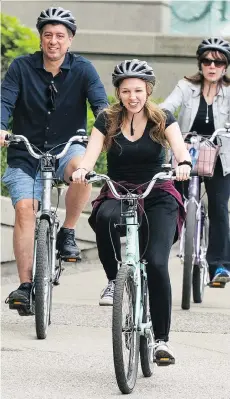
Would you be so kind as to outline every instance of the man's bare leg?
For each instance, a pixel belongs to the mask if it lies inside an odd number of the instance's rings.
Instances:
[[[71,182],[67,191],[65,200],[66,208],[66,217],[64,222],[63,227],[71,229],[74,229],[77,222],[90,197],[91,191],[91,185],[84,186],[82,185],[80,186]],[[82,157],[79,156],[72,159],[68,164],[66,168],[64,177],[66,182],[69,182],[69,178],[72,174],[79,166]]]
[[[20,282],[23,283],[27,282],[31,282],[32,278],[33,248],[34,250],[34,235],[35,223],[36,217],[33,208],[33,199],[24,199],[19,201],[18,201],[15,207],[15,223],[13,239],[14,252],[16,260]],[[38,201],[34,199],[35,211],[37,213],[38,205]]]

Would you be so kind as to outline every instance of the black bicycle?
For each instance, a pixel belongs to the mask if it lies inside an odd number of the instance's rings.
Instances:
[[[52,293],[53,286],[59,284],[59,279],[63,270],[63,262],[76,262],[77,258],[70,258],[61,256],[56,250],[56,239],[59,226],[59,220],[57,214],[58,205],[54,209],[51,205],[51,196],[52,188],[56,186],[58,190],[58,204],[59,202],[59,196],[64,183],[60,187],[60,181],[55,178],[55,166],[56,160],[64,156],[73,142],[88,143],[88,138],[85,134],[85,130],[81,129],[77,131],[77,135],[69,139],[64,148],[60,153],[56,155],[52,154],[54,148],[44,153],[39,150],[40,153],[35,152],[32,147],[27,138],[21,135],[8,135],[6,139],[7,145],[24,142],[27,149],[31,156],[32,156],[40,161],[41,180],[43,185],[42,196],[40,207],[40,216],[37,216],[36,220],[32,274],[32,287],[29,306],[26,310],[26,315],[35,315],[36,334],[38,339],[46,339],[48,327],[51,323]],[[24,308],[19,311],[21,315],[25,315]]]

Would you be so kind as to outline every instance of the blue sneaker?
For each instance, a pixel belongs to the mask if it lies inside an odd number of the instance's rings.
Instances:
[[[230,271],[228,271],[225,267],[221,266],[219,267],[218,267],[215,273],[215,275],[212,281],[212,283],[215,282],[226,283],[230,281]]]

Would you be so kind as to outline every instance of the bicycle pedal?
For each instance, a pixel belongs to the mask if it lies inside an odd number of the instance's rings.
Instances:
[[[60,258],[63,262],[72,263],[80,262],[81,260],[81,256],[76,257],[72,257],[60,256]]]
[[[19,315],[22,316],[28,316],[35,315],[35,312],[34,303],[31,305],[27,305],[24,303],[19,301],[15,301],[10,303],[9,304],[9,309],[13,310],[17,310]]]
[[[156,366],[168,366],[174,364],[175,364],[175,360],[176,359],[167,357],[164,357],[160,358],[156,358],[152,361],[158,365]]]
[[[211,282],[207,285],[211,288],[225,288],[226,283],[222,282]]]

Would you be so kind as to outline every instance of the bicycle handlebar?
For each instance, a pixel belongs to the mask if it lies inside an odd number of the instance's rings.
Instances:
[[[198,138],[200,137],[205,140],[209,141],[213,143],[216,136],[221,136],[230,137],[230,123],[225,123],[225,124],[224,128],[220,128],[214,131],[214,132],[210,137],[206,136],[203,136],[199,134],[196,133],[198,132],[188,132],[190,133],[187,133],[191,135],[190,139],[191,143],[193,143],[201,140],[199,139],[196,140],[196,135]],[[186,137],[185,140],[186,142]],[[195,142],[194,140],[195,138]]]
[[[120,195],[117,191],[114,185],[114,184],[108,176],[103,174],[98,174],[94,171],[90,172],[87,173],[85,177],[88,182],[88,184],[91,183],[99,181],[104,180],[106,181],[114,197],[119,200],[124,199],[128,197],[133,198],[143,199],[148,196],[148,195],[152,189],[155,184],[157,179],[166,180],[173,179],[173,177],[174,171],[170,170],[157,173],[152,179],[148,185],[145,191],[141,194],[136,194],[130,193],[130,192],[124,195]]]
[[[44,154],[39,154],[34,151],[29,141],[25,136],[21,135],[20,135],[8,134],[10,135],[6,135],[5,140],[9,146],[12,143],[17,143],[24,142],[30,155],[37,159],[41,159]],[[76,135],[72,137],[71,137],[65,145],[64,149],[57,155],[55,155],[56,159],[59,159],[65,155],[69,148],[72,142],[76,142],[75,141],[87,143],[88,141],[88,137],[86,136],[80,135]],[[85,133],[85,129],[79,129],[78,131],[77,129],[77,133]],[[51,149],[50,151],[47,151],[46,154],[50,154]]]
[[[209,139],[212,143],[216,137],[216,136],[220,135],[218,136],[230,136],[230,123],[225,123],[225,127],[224,128],[220,128],[216,130],[215,131],[212,135],[210,139]]]

